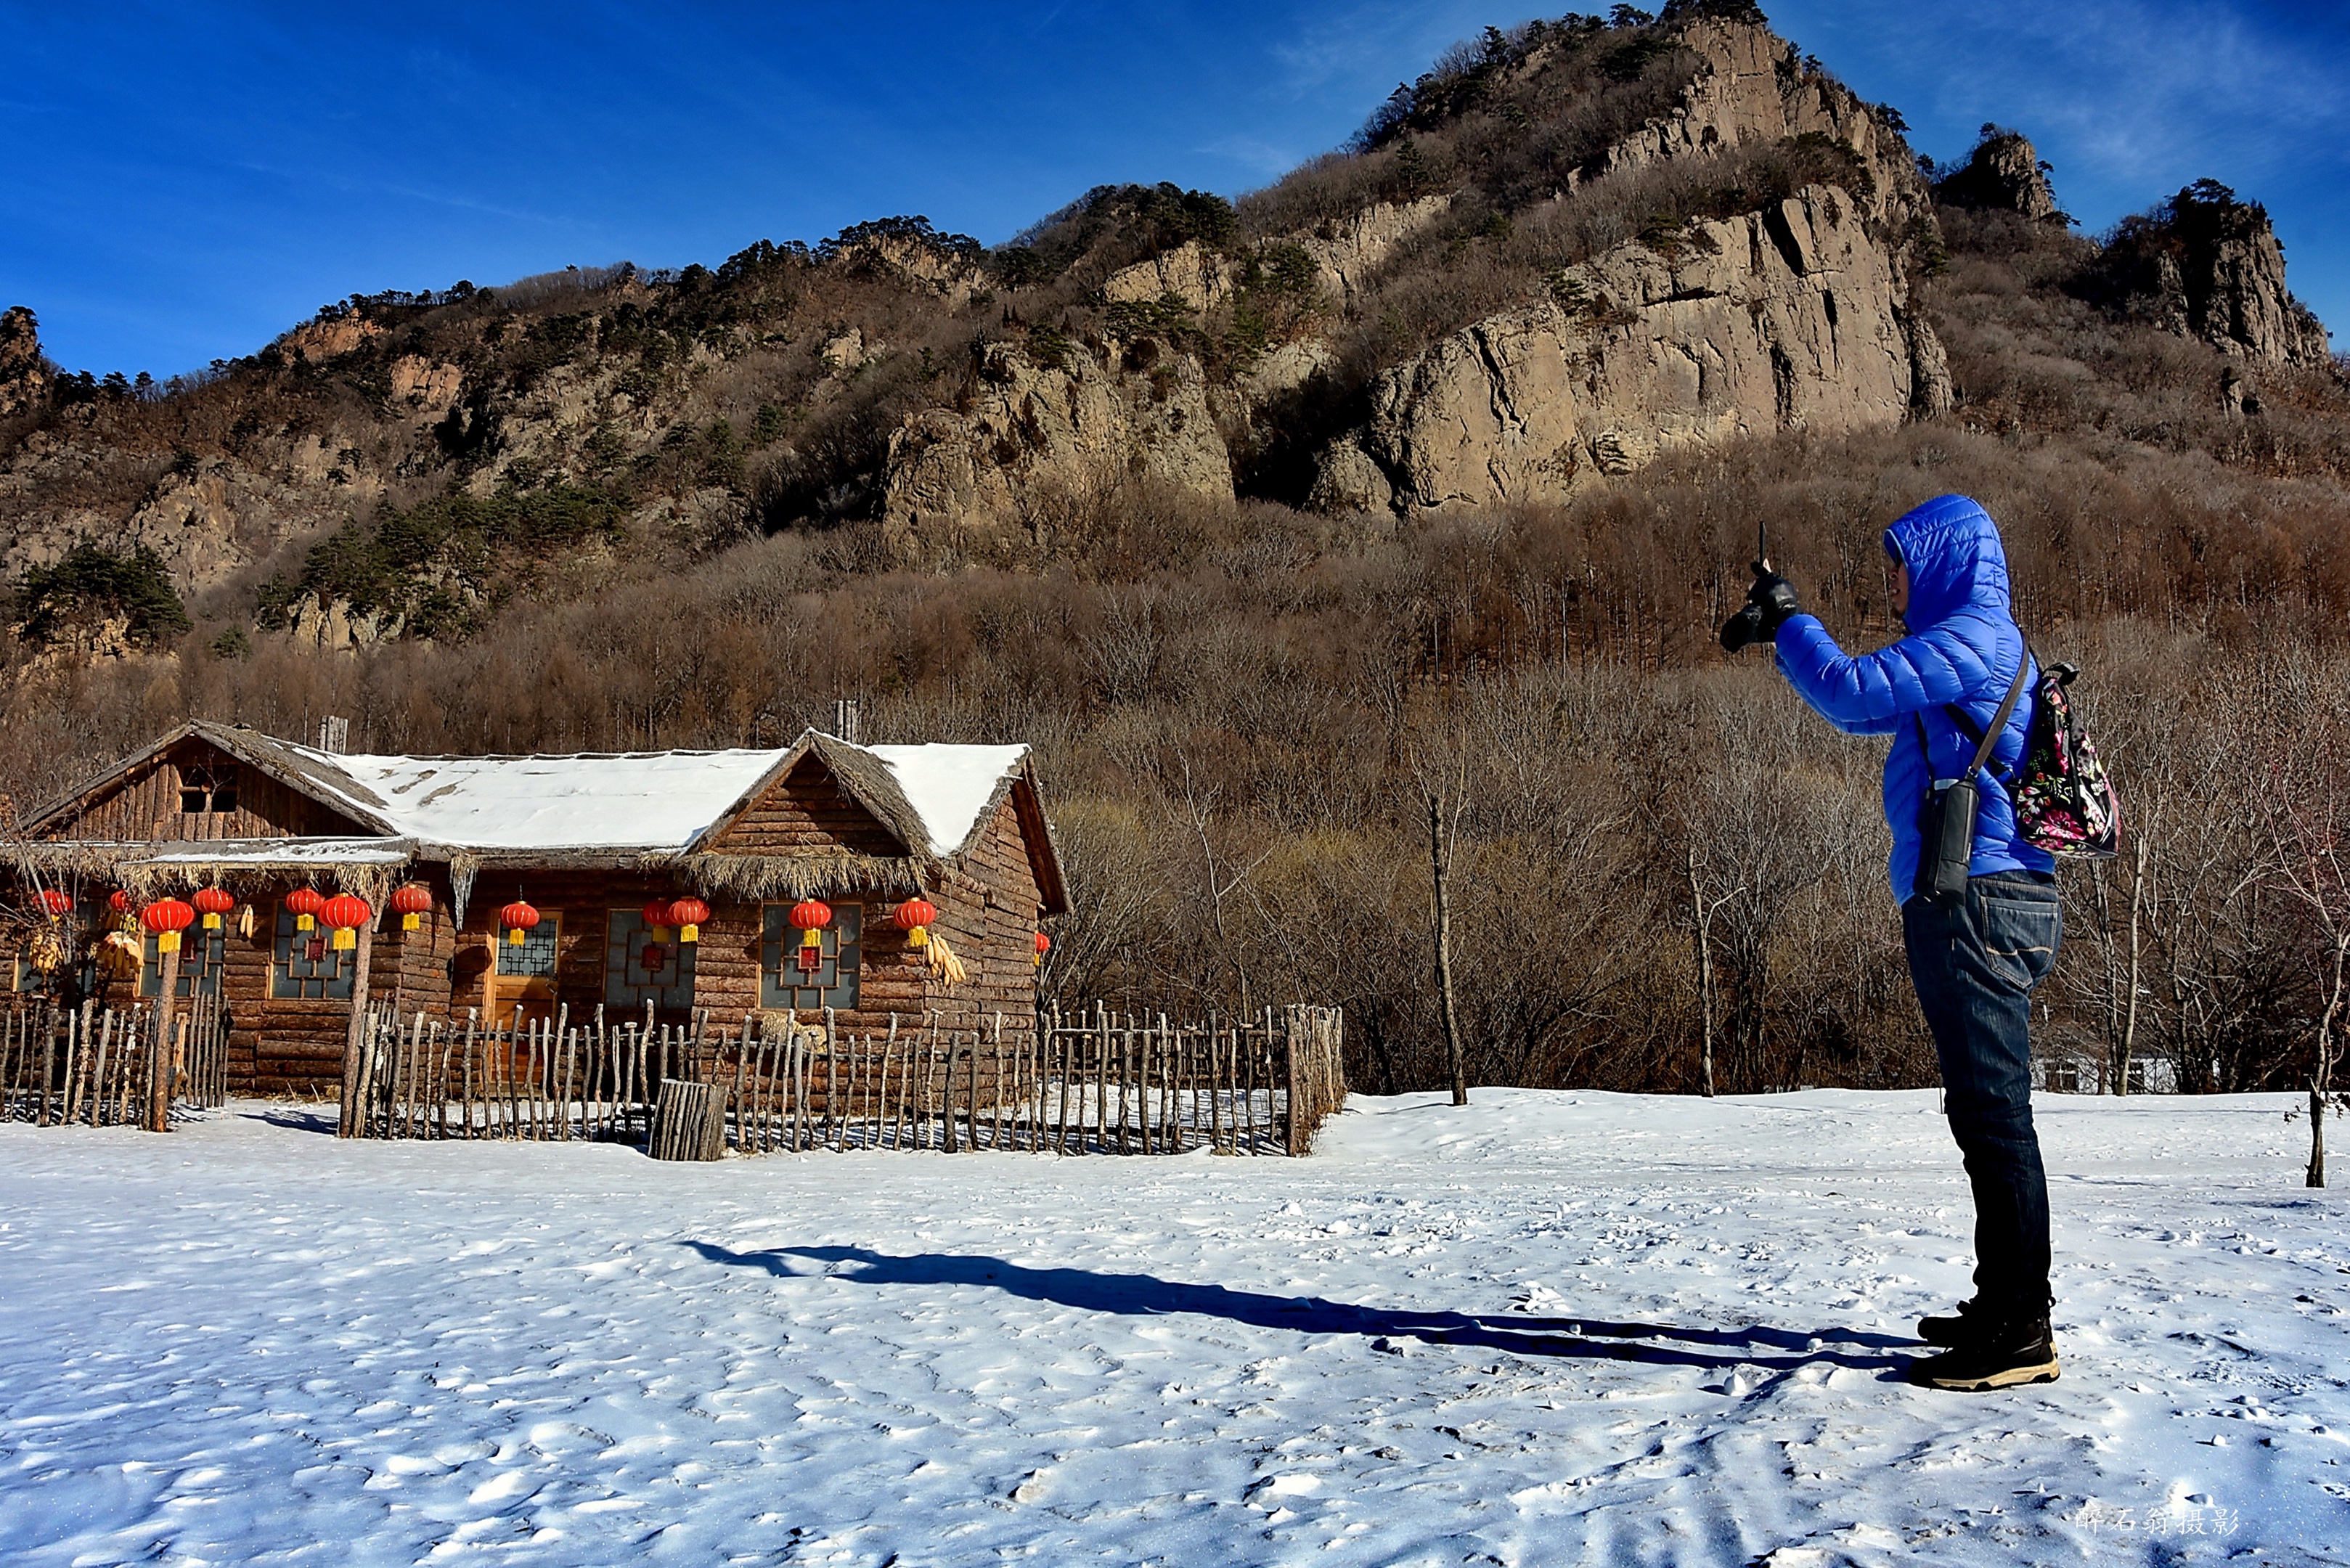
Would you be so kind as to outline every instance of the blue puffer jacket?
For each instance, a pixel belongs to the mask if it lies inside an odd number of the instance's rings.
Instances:
[[[1922,504],[1897,520],[1884,535],[1889,551],[1909,569],[1910,597],[1904,620],[1911,634],[1888,648],[1856,657],[1845,654],[1815,617],[1799,614],[1782,626],[1775,642],[1778,666],[1810,707],[1847,733],[1893,736],[1884,774],[1883,808],[1894,839],[1889,877],[1897,901],[1910,897],[1921,849],[1918,815],[1930,779],[1960,776],[1975,749],[1942,709],[1955,704],[1981,729],[1989,723],[2027,650],[2012,617],[2008,571],[1996,525],[1980,504],[1966,496],[1946,495]],[[1974,877],[2006,870],[2054,871],[2054,858],[2017,836],[2012,802],[2003,784],[2022,760],[2034,699],[2028,685],[1995,747],[1988,778],[1978,780],[1981,803],[1970,870]],[[1912,715],[1921,716],[1933,765],[1927,767]]]

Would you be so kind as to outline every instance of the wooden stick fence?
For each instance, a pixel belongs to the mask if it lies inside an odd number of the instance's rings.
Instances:
[[[37,1126],[143,1126],[147,1120],[160,1013],[144,1002],[125,1010],[61,1007],[43,1002],[0,1010],[0,1119],[33,1122]],[[169,1023],[172,1101],[174,1107],[216,1108],[226,1104],[225,1022],[218,998],[200,997],[173,1007]]]
[[[891,1018],[886,1030],[849,1033],[832,1017],[766,1013],[723,1023],[702,1012],[687,1025],[594,1013],[491,1029],[472,1014],[455,1021],[372,1012],[365,1033],[359,1137],[645,1143],[660,1158],[853,1150],[1020,1150],[1071,1154],[1307,1153],[1320,1124],[1344,1104],[1343,1017],[1334,1009],[1269,1010],[1251,1019],[1177,1025],[1164,1015],[1114,1014],[1099,1007],[1073,1020],[1048,1013],[1035,1031],[1008,1029],[1000,1016],[983,1029],[944,1029],[938,1017]]]

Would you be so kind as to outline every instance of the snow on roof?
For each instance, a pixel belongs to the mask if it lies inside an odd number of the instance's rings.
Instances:
[[[311,783],[341,798],[364,820],[382,820],[396,835],[431,845],[503,850],[679,850],[691,846],[704,830],[791,753],[786,749],[525,756],[421,756],[335,753],[278,742],[314,769]],[[922,744],[860,748],[886,763],[923,824],[932,854],[950,857],[962,847],[1003,778],[1028,754],[1026,746]]]
[[[377,838],[281,838],[256,840],[194,841],[165,845],[140,857],[135,863],[148,865],[233,865],[241,867],[356,865],[401,866],[412,857],[413,846],[403,841]]]
[[[366,792],[350,795],[353,805],[389,821],[399,834],[423,841],[479,849],[683,848],[784,754],[771,750],[487,757],[338,754],[293,746],[319,768],[344,775]]]
[[[883,761],[890,769],[911,805],[922,819],[930,834],[931,853],[942,857],[951,857],[963,846],[1004,777],[1015,771],[1029,751],[1025,745],[980,745],[933,743],[915,745],[879,745],[863,748]]]

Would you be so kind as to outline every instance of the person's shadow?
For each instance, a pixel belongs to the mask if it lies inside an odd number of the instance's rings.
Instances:
[[[1308,1297],[1285,1297],[1132,1273],[1106,1273],[1070,1268],[1032,1268],[993,1257],[936,1253],[899,1256],[846,1246],[793,1247],[740,1253],[711,1242],[682,1242],[709,1262],[789,1277],[822,1272],[871,1285],[983,1286],[1035,1301],[1118,1315],[1201,1314],[1260,1327],[1309,1334],[1352,1334],[1381,1341],[1402,1339],[1542,1356],[1578,1357],[1724,1370],[1745,1367],[1783,1371],[1815,1363],[1892,1374],[1907,1358],[1867,1352],[1918,1347],[1913,1340],[1838,1327],[1804,1332],[1755,1325],[1736,1329],[1709,1329],[1583,1318],[1496,1316],[1362,1306]]]

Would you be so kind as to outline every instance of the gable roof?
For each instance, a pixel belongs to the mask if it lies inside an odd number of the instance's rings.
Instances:
[[[810,754],[903,847],[908,869],[931,868],[968,850],[1006,793],[1028,776],[1029,747],[945,744],[862,747],[811,729],[784,749],[499,756],[427,756],[329,753],[238,726],[188,722],[48,805],[26,825],[28,831],[54,826],[87,807],[130,772],[192,736],[348,818],[360,833],[408,841],[424,859],[488,856],[501,860],[538,854],[612,857],[681,855],[702,848]],[[1057,858],[1047,836],[1031,850],[1055,907],[1060,902]]]

